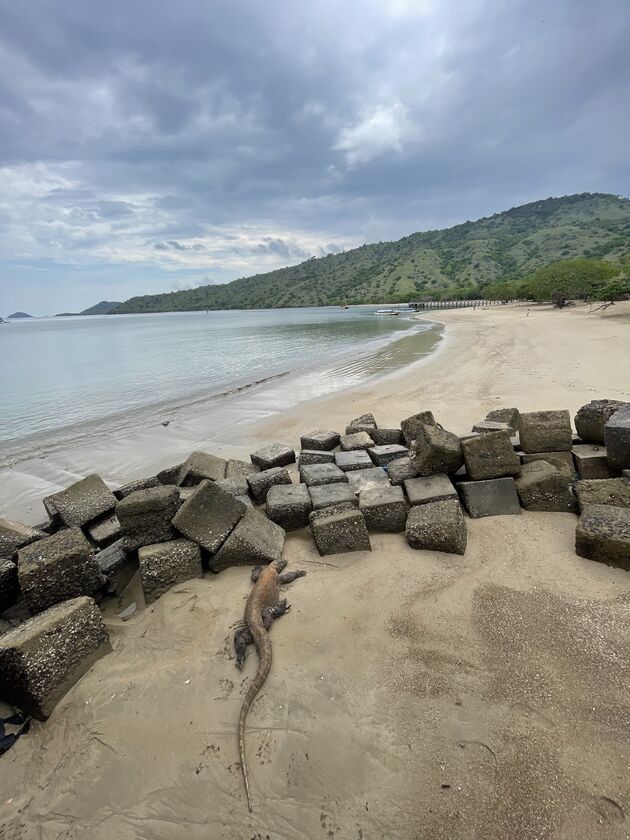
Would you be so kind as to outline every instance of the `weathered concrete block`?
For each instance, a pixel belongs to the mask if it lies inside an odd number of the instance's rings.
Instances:
[[[607,452],[608,463],[614,469],[621,470],[630,468],[630,404],[617,410],[606,423],[604,429],[604,436]]]
[[[14,559],[19,549],[38,540],[43,539],[46,535],[43,531],[0,516],[0,558],[10,559]]]
[[[410,546],[415,549],[437,551],[464,555],[467,542],[467,527],[460,504],[455,500],[442,500],[412,507],[407,519],[405,535]]]
[[[122,530],[119,522],[114,513],[102,519],[90,524],[86,528],[87,534],[91,542],[100,548],[104,548],[113,543],[122,537]]]
[[[305,527],[309,524],[309,515],[312,509],[311,497],[307,486],[303,484],[293,484],[289,485],[280,485],[272,486],[267,494],[266,505],[267,517],[285,530],[293,530]]]
[[[511,515],[520,515],[521,509],[514,479],[510,477],[468,482],[461,482],[457,485],[463,505],[471,518],[478,518],[490,516]]]
[[[272,486],[285,484],[288,485],[292,483],[291,477],[288,471],[281,467],[277,467],[247,476],[247,480],[251,494],[256,504],[261,505],[265,503],[268,492]]]
[[[401,422],[401,428],[405,442],[409,446],[417,438],[419,430],[426,425],[435,426],[436,422],[431,411],[422,411],[407,418]]]
[[[216,553],[226,540],[236,525],[248,510],[247,506],[215,483],[205,479],[198,486],[194,493],[181,507],[173,519],[173,525],[182,534],[192,540],[212,554]]]
[[[535,453],[565,451],[571,450],[573,437],[571,426],[570,414],[568,410],[555,410],[524,413],[519,415],[519,435],[521,447],[525,453]]]
[[[251,460],[254,465],[258,466],[263,470],[267,470],[276,467],[282,467],[295,462],[295,451],[291,448],[282,444],[274,443],[260,449],[250,455]]]
[[[411,506],[414,506],[431,502],[451,499],[458,500],[457,492],[447,474],[438,474],[429,476],[408,479],[404,481],[404,487]]]
[[[371,551],[371,546],[369,536],[363,515],[359,510],[350,503],[346,503],[319,510],[314,510],[310,515],[310,525],[315,544],[321,556],[358,551]]]
[[[581,511],[590,504],[609,505],[624,508],[630,508],[630,481],[622,477],[607,479],[581,480],[574,483],[574,491]]]
[[[373,486],[365,489],[361,492],[359,499],[359,509],[363,514],[368,531],[376,531],[392,533],[397,533],[405,530],[408,507],[402,488],[398,486]]]
[[[519,412],[517,408],[504,408],[492,410],[486,414],[486,421],[506,423],[513,431],[518,431],[518,426]]]
[[[301,479],[308,487],[320,485],[347,482],[347,475],[335,464],[315,464],[301,467],[300,472]]]
[[[120,524],[128,549],[133,550],[145,545],[169,541],[177,536],[172,526],[172,520],[180,507],[181,501],[177,486],[160,486],[134,492],[117,503],[116,516]]]
[[[205,479],[213,481],[217,481],[225,477],[227,463],[224,459],[202,451],[194,451],[188,456],[181,469],[178,478],[177,484],[180,486],[195,486]]]
[[[308,488],[313,510],[319,510],[344,503],[348,503],[354,506],[358,506],[358,499],[350,485],[346,483],[336,483],[338,484],[319,485]]]
[[[158,480],[157,476],[150,476],[152,477],[140,478],[128,483],[113,491],[116,498],[120,500],[131,494],[133,492],[158,486],[162,483]]]
[[[217,486],[221,487],[235,497],[242,499],[249,497],[249,486],[246,475],[235,475],[228,478],[221,479],[216,482]]]
[[[409,457],[409,450],[405,447],[399,444],[389,444],[385,445],[379,445],[371,447],[368,451],[373,463],[378,466],[384,466],[403,457]]]
[[[0,558],[0,614],[11,606],[17,601],[19,590],[16,564],[9,560]]]
[[[302,450],[299,455],[298,460],[298,467],[306,466],[316,464],[330,463],[334,464],[335,460],[334,452],[330,451],[312,450]]]
[[[510,436],[514,433],[508,423],[484,420],[476,424],[472,427],[472,431],[481,434],[485,434],[489,432],[501,431],[505,431],[509,432]]]
[[[260,471],[261,468],[251,463],[236,459],[228,459],[226,463],[225,478],[230,478],[238,476],[242,476],[246,477],[252,474]]]
[[[372,468],[373,463],[367,451],[363,450],[357,450],[355,451],[335,453],[335,462],[338,467],[345,472],[356,470]]]
[[[521,466],[519,456],[515,453],[511,443],[509,430],[486,432],[475,438],[468,439],[461,444],[466,469],[471,479],[476,480],[482,480],[520,474]]]
[[[323,451],[330,451],[339,445],[340,434],[332,431],[323,431],[319,430],[300,437],[300,441],[302,450]]]
[[[156,474],[156,478],[160,484],[170,486],[177,484],[183,465],[182,463],[166,468]],[[144,490],[149,488],[140,488]]]
[[[225,541],[219,550],[209,561],[209,567],[213,572],[218,572],[230,566],[245,565],[267,565],[273,561],[281,558],[284,543],[285,533],[283,528],[268,519],[265,515],[258,511],[251,509],[246,510],[245,514]]]
[[[92,474],[63,490],[44,498],[44,505],[51,518],[58,517],[66,526],[83,526],[115,508],[117,500],[112,492],[98,475]]]
[[[603,505],[592,504],[587,506],[581,514],[576,531],[576,553],[580,556],[630,571],[630,509]]]
[[[544,460],[537,460],[522,466],[521,474],[516,480],[517,491],[522,507],[531,511],[564,512],[575,512],[577,508],[576,500],[571,492],[567,478],[556,468]]]
[[[374,428],[369,432],[370,436],[376,445],[381,446],[396,444],[403,446],[406,442],[401,429],[392,428],[388,429],[382,428]]]
[[[132,578],[138,568],[138,561],[135,552],[128,551],[124,539],[120,539],[96,554],[96,560],[102,573],[106,580],[105,588],[107,593],[120,596]]]
[[[363,490],[375,487],[389,487],[390,483],[386,471],[381,467],[374,467],[370,469],[358,470],[346,473],[348,482],[355,495],[359,496]]]
[[[345,430],[346,436],[364,431],[369,433],[372,429],[377,428],[377,424],[373,414],[369,413],[360,416],[352,420]]]
[[[29,610],[34,613],[38,613],[59,602],[82,595],[93,596],[100,590],[105,581],[95,558],[92,547],[78,527],[72,527],[23,548],[18,553],[18,576],[20,587]]]
[[[578,435],[584,443],[601,444],[605,443],[604,429],[606,424],[616,411],[629,405],[628,403],[616,400],[604,400],[593,400],[580,408],[575,416],[575,427]]]
[[[618,473],[609,466],[607,458],[607,452],[604,446],[589,444],[581,444],[573,447],[572,453],[578,475],[580,479],[603,479],[615,477]]]
[[[420,476],[443,473],[455,473],[463,464],[462,446],[458,437],[439,426],[425,425],[417,426],[416,433],[416,438],[411,448],[410,457],[412,464]]]
[[[347,451],[366,450],[374,446],[374,441],[367,432],[364,431],[351,434],[342,435],[340,439],[340,444],[343,451]]]
[[[186,539],[178,539],[167,542],[144,546],[139,549],[138,556],[141,579],[146,605],[151,604],[176,584],[195,578],[199,578],[203,576],[200,547],[195,543]]]
[[[405,457],[394,461],[387,465],[387,472],[389,479],[394,486],[399,486],[403,484],[406,479],[418,477],[418,473],[413,466],[409,457]]]
[[[58,604],[0,636],[0,699],[18,708],[39,720],[45,720],[59,701],[96,661],[111,651],[108,633],[99,610],[94,601],[88,597],[78,597]]]
[[[522,464],[531,463],[535,461],[545,461],[553,466],[561,472],[568,480],[573,481],[576,476],[576,472],[572,454],[569,450],[560,452],[521,453],[518,453]]]

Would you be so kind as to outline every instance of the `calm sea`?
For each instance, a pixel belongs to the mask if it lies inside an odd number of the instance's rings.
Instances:
[[[337,370],[370,373],[368,359],[378,368],[379,353],[389,346],[405,346],[403,339],[429,329],[429,325],[402,314],[398,317],[376,317],[373,308],[324,308],[29,319],[0,326],[0,439],[4,453],[13,441],[149,406],[221,394],[272,377],[337,364]]]

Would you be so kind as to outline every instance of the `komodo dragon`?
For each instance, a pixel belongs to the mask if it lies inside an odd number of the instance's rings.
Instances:
[[[283,558],[263,567],[257,566],[252,571],[251,578],[254,584],[246,603],[243,623],[235,633],[234,640],[237,667],[241,669],[246,657],[248,644],[255,644],[259,659],[258,670],[244,698],[240,713],[238,729],[239,753],[249,810],[253,812],[247,772],[244,737],[247,714],[258,692],[264,683],[270,671],[272,659],[272,646],[267,632],[270,628],[274,619],[284,615],[290,608],[285,599],[279,600],[279,585],[291,582],[297,578],[305,575],[306,571],[298,571],[281,574],[287,563]]]

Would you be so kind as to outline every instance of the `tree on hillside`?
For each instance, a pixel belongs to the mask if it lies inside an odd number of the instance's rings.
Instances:
[[[576,258],[554,262],[540,269],[528,279],[527,286],[536,300],[540,301],[551,300],[555,306],[560,308],[566,305],[567,301],[573,298],[586,299],[594,297],[601,287],[616,274],[615,266],[607,262],[581,258]]]

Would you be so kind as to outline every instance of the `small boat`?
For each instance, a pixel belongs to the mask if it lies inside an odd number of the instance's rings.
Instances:
[[[400,316],[400,310],[388,309],[381,309],[374,312],[375,315],[384,316]]]
[[[347,303],[347,300],[344,300],[344,303],[341,305],[340,306],[341,309],[349,309],[349,307]]]

